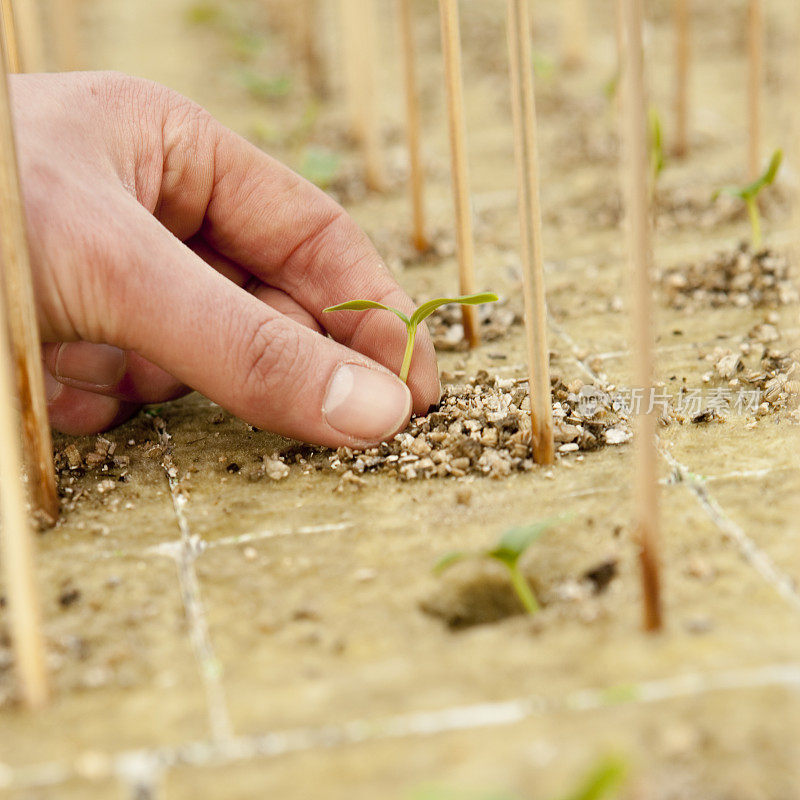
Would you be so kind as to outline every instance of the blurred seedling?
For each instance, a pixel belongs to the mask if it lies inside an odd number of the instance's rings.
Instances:
[[[615,796],[625,780],[628,771],[626,763],[616,756],[609,756],[599,760],[584,778],[576,790],[558,798],[558,800],[601,800]],[[511,795],[503,792],[466,792],[435,787],[427,787],[413,793],[408,800],[521,800],[518,794]]]
[[[361,311],[373,309],[380,309],[388,311],[394,314],[405,323],[407,331],[407,342],[403,360],[399,375],[400,379],[406,383],[413,354],[416,333],[418,325],[440,307],[447,304],[476,305],[492,302],[496,302],[499,298],[496,294],[488,292],[453,298],[436,298],[424,303],[417,308],[409,318],[402,311],[371,300],[353,300],[324,309],[324,312],[350,310]]]
[[[625,762],[616,756],[609,756],[600,760],[584,779],[577,790],[563,797],[562,800],[599,800],[611,796],[611,793],[616,793],[621,787],[627,775],[628,770]]]
[[[648,114],[649,150],[650,183],[649,188],[651,202],[655,196],[658,182],[665,165],[665,158],[663,146],[663,136],[660,115],[655,107],[650,107]]]
[[[751,225],[753,249],[757,252],[761,250],[762,246],[761,222],[758,206],[758,197],[761,191],[772,184],[776,177],[782,161],[783,153],[782,149],[777,149],[773,154],[766,169],[756,180],[742,187],[732,186],[725,186],[715,191],[712,196],[712,202],[716,200],[722,193],[739,198],[745,203],[748,213]]]
[[[287,97],[292,89],[292,78],[286,75],[281,75],[274,77],[263,77],[256,72],[248,69],[242,69],[237,73],[241,84],[254,99],[261,101],[274,100]]]
[[[441,558],[434,567],[434,572],[439,575],[454,565],[468,559],[489,559],[500,563],[507,569],[512,586],[525,610],[530,614],[534,614],[540,609],[539,604],[529,584],[521,571],[519,563],[526,550],[554,524],[554,520],[547,520],[529,525],[514,528],[503,533],[496,545],[490,549],[476,552],[454,551]]]
[[[325,148],[310,146],[305,151],[299,169],[301,175],[322,189],[328,189],[337,176],[341,165],[341,159],[337,154]]]

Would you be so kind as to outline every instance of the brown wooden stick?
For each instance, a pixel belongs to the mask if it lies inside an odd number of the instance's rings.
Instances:
[[[35,0],[11,0],[13,7],[13,17],[15,25],[17,38],[20,72],[41,72],[46,70],[46,62],[43,45],[41,23],[38,5]]]
[[[5,43],[5,65],[8,72],[15,73],[20,72],[20,63],[19,52],[12,0],[0,0],[0,33]]]
[[[749,0],[747,30],[748,68],[748,163],[748,177],[752,180],[758,177],[761,170],[761,98],[763,78],[764,0]]]
[[[681,158],[687,156],[689,147],[688,140],[689,89],[690,31],[690,19],[689,0],[674,0],[673,9],[675,44],[675,137],[673,152],[676,157]]]
[[[527,336],[533,455],[537,464],[551,464],[555,461],[552,404],[547,336],[547,325],[538,166],[536,119],[535,109],[529,4],[528,0],[508,0],[508,35],[519,203],[526,330]]]
[[[23,700],[31,707],[38,707],[46,702],[48,694],[39,604],[34,571],[33,534],[27,518],[25,496],[22,480],[22,456],[17,413],[14,406],[14,386],[10,365],[13,361],[8,337],[7,294],[3,291],[0,295],[0,443],[0,562],[3,566],[6,591],[8,600],[10,629]],[[3,51],[0,70],[0,128],[10,128],[10,119],[5,64]],[[22,231],[11,232],[5,199],[6,187],[0,182],[0,241],[25,236]],[[2,150],[3,176],[7,171],[4,163],[14,160],[3,139]],[[3,247],[0,263],[7,268],[7,248]]]
[[[645,630],[654,631],[662,627],[658,554],[658,499],[656,435],[656,417],[654,400],[653,314],[650,277],[651,264],[650,219],[647,170],[647,131],[642,34],[642,0],[621,0],[626,34],[626,49],[623,136],[626,197],[628,259],[632,284],[632,316],[634,340],[634,385],[644,391],[643,407],[636,415],[635,490],[635,524],[640,547],[640,560],[643,591],[643,622]]]
[[[378,57],[376,44],[377,30],[374,0],[340,0],[345,66],[351,133],[361,147],[364,164],[365,183],[371,190],[380,191],[386,189],[382,153],[382,139],[376,101],[376,72]]]
[[[49,522],[55,522],[59,512],[59,502],[57,497],[50,430],[45,399],[40,346],[24,214],[17,169],[16,152],[5,68],[3,67],[0,83],[0,260],[8,307],[9,325],[23,425],[23,439],[33,504]]]
[[[456,223],[456,232],[460,293],[464,295],[475,293],[474,248],[466,143],[466,128],[464,108],[458,0],[439,0],[442,46],[444,60],[451,158],[451,167]],[[477,323],[477,315],[474,306],[462,306],[462,318],[465,338],[472,349],[480,344],[480,335]]]
[[[51,0],[51,10],[49,22],[49,31],[56,48],[57,64],[58,69],[62,71],[71,71],[83,69],[84,65],[82,56],[80,14],[79,3],[74,0]]]
[[[398,13],[402,47],[407,116],[407,134],[410,172],[409,179],[413,223],[412,240],[415,247],[420,253],[426,251],[430,246],[426,234],[424,195],[424,170],[421,154],[421,130],[419,101],[416,72],[416,53],[411,0],[398,0]]]

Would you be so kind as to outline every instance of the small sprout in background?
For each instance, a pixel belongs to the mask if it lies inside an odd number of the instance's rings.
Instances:
[[[218,3],[207,0],[201,0],[194,3],[186,9],[185,16],[187,22],[193,25],[212,25],[221,21],[222,17],[222,9]]]
[[[507,530],[492,549],[480,552],[455,551],[444,556],[434,567],[435,573],[440,574],[455,564],[467,559],[477,558],[495,560],[507,568],[512,585],[525,610],[530,614],[535,614],[539,609],[538,601],[520,569],[519,562],[526,549],[554,524],[553,519]]]
[[[626,763],[618,757],[608,756],[598,761],[581,782],[577,790],[557,799],[561,800],[606,800],[616,795],[626,779],[628,771]],[[457,790],[438,787],[425,787],[415,791],[409,796],[409,800],[519,800],[519,796],[501,791],[491,792]]]
[[[665,159],[663,145],[663,137],[660,116],[656,108],[651,106],[648,112],[649,150],[650,180],[650,195],[651,201],[655,196],[656,190],[659,177],[665,166]]]
[[[725,186],[715,191],[712,196],[713,202],[723,193],[740,198],[745,204],[747,208],[752,230],[752,244],[755,251],[760,251],[762,247],[761,221],[758,206],[758,196],[761,191],[772,184],[776,177],[782,161],[783,153],[782,149],[777,149],[773,154],[769,163],[763,174],[751,183],[743,187],[731,186]]]
[[[286,75],[268,78],[248,69],[241,69],[238,74],[240,82],[250,95],[257,100],[264,101],[279,99],[288,96],[292,88],[292,78]]]
[[[334,311],[351,310],[361,311],[372,309],[381,309],[393,313],[405,323],[407,331],[407,342],[403,361],[399,374],[400,379],[406,383],[413,354],[416,333],[418,325],[440,307],[447,304],[455,303],[463,305],[477,305],[490,302],[496,302],[499,298],[495,293],[480,293],[472,295],[453,298],[437,298],[422,304],[414,311],[410,318],[399,310],[370,300],[354,300],[324,309],[325,313]]]
[[[621,76],[621,72],[618,67],[603,85],[603,93],[608,103],[611,104],[616,98],[618,94]]]
[[[301,175],[322,189],[328,189],[337,177],[341,164],[341,158],[332,151],[321,147],[309,146],[305,151],[298,170]]]
[[[621,787],[627,775],[628,770],[625,762],[617,757],[610,756],[600,760],[585,778],[578,789],[562,798],[562,800],[601,800],[618,791]]]
[[[553,78],[555,73],[556,67],[555,63],[552,58],[535,50],[532,54],[533,68],[535,76],[541,80],[547,81]]]

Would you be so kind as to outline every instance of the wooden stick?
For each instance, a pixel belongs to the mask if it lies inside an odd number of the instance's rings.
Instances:
[[[10,0],[13,7],[13,19],[15,26],[17,41],[20,72],[41,72],[46,70],[46,62],[43,45],[41,23],[39,15],[39,10],[36,0]]]
[[[558,0],[562,13],[561,45],[562,51],[562,63],[566,69],[575,69],[585,65],[589,44],[587,12],[585,0]]]
[[[79,70],[84,68],[82,53],[80,30],[81,32],[79,3],[74,0],[51,0],[51,9],[49,25],[52,40],[56,46],[57,64],[58,69],[62,71],[70,71]]]
[[[399,26],[401,32],[407,116],[407,134],[410,170],[410,187],[413,221],[412,242],[419,252],[427,251],[430,245],[426,235],[424,196],[424,171],[421,154],[421,130],[419,101],[416,74],[414,33],[411,0],[398,0]]]
[[[15,73],[20,72],[20,65],[19,50],[13,9],[12,0],[0,0],[0,32],[5,44],[5,66],[8,72]]]
[[[674,0],[673,11],[675,38],[675,138],[673,152],[676,157],[683,158],[688,154],[688,114],[689,110],[688,95],[690,48],[690,21],[689,0]]]
[[[626,50],[623,136],[626,197],[628,259],[632,284],[632,314],[634,341],[634,385],[644,391],[644,407],[636,416],[635,488],[635,525],[640,547],[640,558],[643,593],[644,628],[649,631],[657,631],[662,627],[659,568],[657,551],[658,531],[658,499],[656,435],[656,415],[653,400],[654,369],[652,320],[653,314],[650,277],[652,252],[650,240],[647,168],[647,133],[642,34],[642,0],[621,0],[626,34]]]
[[[3,565],[5,586],[8,600],[10,629],[23,700],[30,707],[39,707],[46,702],[48,694],[39,604],[34,571],[33,534],[27,518],[25,496],[22,480],[22,456],[17,413],[14,406],[14,393],[6,306],[7,294],[0,292],[0,443],[0,561]],[[10,128],[10,120],[4,52],[0,69],[0,115],[3,129]],[[0,241],[23,236],[23,231],[12,232],[6,212],[5,186],[0,185]],[[2,162],[14,161],[3,140]],[[7,248],[3,247],[1,262],[7,268]]]
[[[547,336],[547,325],[538,166],[536,118],[535,110],[529,0],[508,0],[508,34],[519,204],[521,236],[521,260],[523,268],[525,313],[527,339],[533,452],[536,463],[551,464],[555,461],[552,404]]]
[[[344,55],[351,133],[361,147],[364,164],[365,184],[372,190],[383,191],[385,187],[380,128],[376,102],[376,84],[377,50],[376,46],[377,24],[375,18],[375,0],[341,0],[340,6],[341,10]]]
[[[475,293],[474,247],[466,145],[466,128],[464,108],[458,0],[439,0],[443,57],[444,61],[451,157],[451,167],[456,223],[456,230],[460,293],[465,295]],[[472,349],[480,344],[480,336],[475,308],[471,306],[462,306],[462,319],[465,339]]]
[[[320,20],[320,10],[318,0],[284,0],[285,7],[284,11],[288,19],[291,41],[295,50],[302,59],[308,85],[311,92],[316,98],[324,98],[327,94],[326,76],[323,68],[317,33],[319,28]]]
[[[40,344],[22,199],[20,189],[6,72],[4,66],[0,78],[0,260],[5,291],[19,398],[21,405],[24,444],[32,501],[35,507],[49,522],[54,523],[60,513],[56,488],[51,437],[44,392]]]
[[[758,177],[761,170],[761,98],[763,78],[764,0],[749,0],[748,9],[747,37],[748,59],[748,126],[749,130],[748,153],[748,177],[752,180]]]

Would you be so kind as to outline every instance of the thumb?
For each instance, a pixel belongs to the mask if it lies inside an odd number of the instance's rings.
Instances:
[[[117,247],[114,263],[102,266],[114,275],[102,283],[113,295],[104,307],[113,309],[103,327],[108,343],[133,350],[251,424],[293,438],[334,447],[343,446],[364,447],[388,438],[407,426],[413,401],[407,386],[382,365],[277,312],[218,273],[158,223],[134,200],[116,217],[127,224],[111,224]],[[138,217],[138,224],[131,224],[131,213]]]

